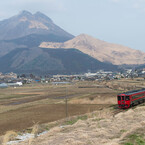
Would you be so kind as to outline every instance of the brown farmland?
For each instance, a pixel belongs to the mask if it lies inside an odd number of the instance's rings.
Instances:
[[[101,82],[78,82],[65,85],[63,84],[59,85],[45,84],[41,84],[25,85],[22,87],[12,88],[0,89],[0,135],[4,134],[6,131],[10,130],[21,131],[30,127],[36,123],[40,124],[45,123],[52,122],[66,117],[66,110],[65,99],[67,96],[68,106],[68,116],[71,116],[83,114],[109,107],[111,105],[117,104],[116,97],[117,93],[127,89],[132,89],[131,86],[133,87],[136,85],[137,88],[144,85],[144,81],[126,80],[115,80],[117,81]],[[123,88],[124,86],[129,84],[130,88]]]

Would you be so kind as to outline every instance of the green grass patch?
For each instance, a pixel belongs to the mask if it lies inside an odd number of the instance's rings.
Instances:
[[[119,131],[122,133],[127,132],[127,130],[123,129]]]
[[[93,122],[98,121],[105,119],[103,118],[96,118],[91,121],[95,121]]]
[[[71,125],[75,124],[78,120],[87,120],[88,116],[86,115],[82,116],[78,116],[77,118],[73,119],[70,120],[65,122],[63,125]]]
[[[133,134],[129,136],[127,140],[129,140],[125,143],[123,144],[126,145],[145,145],[145,140],[144,135]]]
[[[128,142],[123,145],[132,145],[134,144]]]

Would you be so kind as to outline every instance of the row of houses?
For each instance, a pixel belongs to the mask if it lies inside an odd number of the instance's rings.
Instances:
[[[0,72],[0,88],[15,87],[24,85],[23,84],[23,83],[21,79],[18,79],[17,74],[12,72],[10,73],[8,73],[4,74]]]
[[[135,78],[140,77],[145,78],[145,69],[141,70],[137,70],[127,69],[122,72],[118,72],[106,71],[101,70],[94,73],[88,72],[88,73],[72,75],[59,75],[61,74],[55,75],[51,75],[53,76],[48,75],[43,77],[41,76],[37,76],[33,74],[27,75],[23,74],[21,75],[17,75],[17,74],[12,72],[10,73],[4,74],[0,73],[0,87],[17,86],[22,86],[23,84],[38,83],[49,83],[56,84],[57,81],[59,85],[61,82],[65,83],[77,81],[83,81],[88,80],[86,81],[103,80],[109,80],[125,78]]]
[[[24,85],[23,84],[22,82],[17,82],[15,83],[2,83],[0,84],[0,88],[15,87]]]

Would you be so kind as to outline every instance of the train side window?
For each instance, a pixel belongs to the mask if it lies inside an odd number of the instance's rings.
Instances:
[[[125,98],[126,97],[122,96],[122,100],[125,100]]]
[[[121,96],[118,96],[118,101],[121,101]]]
[[[134,95],[133,98],[134,99],[144,96],[144,94],[140,94],[138,95]]]
[[[125,100],[130,100],[130,98],[131,97],[127,96],[126,95]]]

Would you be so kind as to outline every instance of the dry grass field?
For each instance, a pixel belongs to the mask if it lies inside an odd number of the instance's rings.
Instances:
[[[56,85],[48,84],[34,84],[24,85],[23,87],[0,89],[0,135],[6,134],[5,132],[10,130],[19,131],[23,131],[37,123],[40,124],[47,123],[62,119],[66,117],[66,110],[65,99],[67,96],[68,108],[68,117],[78,115],[109,108],[107,107],[117,104],[116,95],[121,92],[134,89],[138,89],[144,87],[145,81],[137,79],[132,80],[124,79],[124,80],[103,81],[103,82],[94,81],[94,82],[90,81],[84,82],[86,81],[70,83],[71,84],[65,84]]]
[[[37,136],[31,140],[31,145],[84,145],[145,145],[145,120],[144,122],[145,114],[145,106],[137,106],[137,107],[117,114],[113,117],[110,110],[104,109],[100,111],[95,111],[94,113],[90,114],[90,117],[85,120],[80,119],[76,122],[72,124],[69,124],[63,127],[58,126],[58,125],[49,130],[47,133],[38,137]],[[19,145],[27,145],[29,144],[29,140],[16,144]]]

